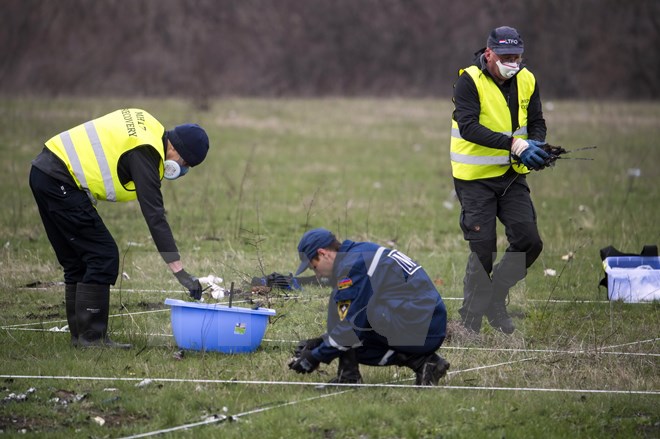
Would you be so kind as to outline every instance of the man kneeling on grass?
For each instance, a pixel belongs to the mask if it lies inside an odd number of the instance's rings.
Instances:
[[[318,277],[328,277],[334,287],[329,304],[327,333],[320,337],[300,342],[288,367],[299,373],[310,373],[317,369],[321,362],[328,363],[339,357],[338,374],[330,383],[362,383],[359,364],[375,366],[407,366],[415,372],[417,385],[436,385],[449,369],[449,363],[435,353],[444,341],[446,333],[446,308],[434,284],[421,266],[399,251],[382,247],[375,243],[346,240],[341,244],[330,231],[320,228],[305,232],[298,246],[301,262],[295,276],[311,267]]]

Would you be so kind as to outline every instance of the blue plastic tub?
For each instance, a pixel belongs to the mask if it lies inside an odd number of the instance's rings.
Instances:
[[[603,263],[607,275],[608,283],[608,298],[611,300],[620,300],[630,303],[642,302],[660,300],[660,257],[624,256],[606,258]]]
[[[275,310],[264,308],[253,309],[238,307],[229,307],[225,305],[190,302],[167,298],[165,304],[171,306],[171,322],[173,334],[178,347],[185,349],[200,351],[214,351],[231,354],[252,352],[260,346],[268,323],[268,317],[276,314]]]

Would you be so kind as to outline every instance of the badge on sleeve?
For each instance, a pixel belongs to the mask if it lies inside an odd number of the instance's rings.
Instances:
[[[352,280],[349,278],[345,278],[340,281],[339,281],[337,286],[338,290],[341,290],[346,289],[352,286],[353,284]]]
[[[346,316],[351,303],[351,301],[349,300],[342,300],[344,301],[339,301],[337,304],[337,309],[340,320],[342,321],[344,320]]]

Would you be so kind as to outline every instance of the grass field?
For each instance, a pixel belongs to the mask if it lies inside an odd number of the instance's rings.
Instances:
[[[123,274],[112,291],[112,338],[135,344],[129,351],[71,349],[67,333],[47,331],[66,324],[60,268],[47,240],[27,183],[30,163],[50,135],[124,106],[144,107],[167,126],[196,121],[209,130],[212,146],[206,162],[180,181],[163,183],[168,216],[188,271],[201,277],[211,273],[245,291],[252,276],[294,271],[297,260],[296,245],[302,233],[313,226],[333,229],[339,237],[394,245],[419,261],[440,287],[451,319],[457,319],[467,248],[458,224],[460,207],[453,196],[448,152],[451,106],[448,100],[218,100],[208,112],[197,112],[189,102],[173,100],[71,99],[0,101],[0,310],[0,430],[5,436],[90,437],[125,437],[172,429],[171,437],[391,438],[480,437],[660,437],[660,308],[657,303],[627,304],[606,301],[606,291],[597,285],[603,274],[599,249],[611,244],[623,251],[639,252],[644,244],[660,244],[660,103],[590,102],[545,102],[550,142],[571,149],[595,145],[599,148],[574,154],[594,161],[560,160],[555,167],[528,176],[545,247],[526,280],[513,289],[510,304],[518,329],[511,337],[486,330],[479,342],[448,341],[439,352],[452,363],[451,373],[436,388],[414,388],[408,369],[363,367],[364,387],[316,387],[334,376],[334,363],[309,376],[298,376],[285,367],[295,342],[324,332],[328,290],[312,286],[294,295],[277,292],[258,299],[277,311],[260,348],[252,354],[236,355],[180,351],[172,338],[166,298],[186,298],[155,249],[137,203],[99,204],[99,211],[120,247]],[[557,276],[544,276],[545,269],[555,269]],[[148,386],[136,386],[146,378],[153,380]],[[500,248],[507,246],[501,233]]]

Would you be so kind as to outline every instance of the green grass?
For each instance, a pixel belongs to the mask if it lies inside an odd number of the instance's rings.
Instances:
[[[524,282],[513,288],[510,307],[519,330],[510,337],[486,329],[481,341],[465,344],[450,339],[440,351],[452,364],[451,374],[440,383],[450,388],[415,389],[408,387],[315,388],[314,383],[327,381],[336,372],[334,363],[307,377],[294,374],[286,368],[294,340],[318,335],[324,330],[328,290],[307,287],[296,299],[277,294],[262,299],[277,312],[258,351],[244,355],[186,352],[181,360],[171,332],[165,297],[185,298],[155,249],[136,203],[98,205],[121,250],[123,274],[112,293],[112,328],[114,338],[136,345],[129,351],[79,350],[69,347],[66,333],[0,329],[0,374],[61,378],[6,378],[1,381],[1,398],[35,389],[25,400],[0,403],[0,428],[6,436],[27,434],[52,437],[120,437],[195,423],[214,413],[237,418],[173,433],[177,437],[429,438],[433,437],[660,437],[660,395],[491,389],[498,388],[660,391],[658,340],[660,331],[659,304],[602,303],[606,290],[596,287],[603,274],[598,249],[611,244],[623,251],[638,252],[644,244],[660,243],[660,148],[660,103],[556,102],[545,104],[550,142],[570,149],[597,144],[598,149],[575,154],[595,161],[559,161],[555,167],[529,176],[545,249]],[[213,102],[211,112],[198,112],[188,102],[175,100],[5,99],[0,103],[0,308],[0,326],[25,325],[33,330],[65,325],[62,286],[47,286],[61,280],[61,270],[46,239],[27,181],[31,160],[49,137],[76,124],[124,106],[144,107],[168,126],[197,121],[209,131],[212,144],[208,160],[180,181],[163,183],[169,219],[187,269],[200,277],[211,273],[245,291],[252,276],[295,270],[297,241],[306,228],[324,226],[337,232],[341,238],[391,243],[421,262],[439,285],[452,319],[456,318],[467,251],[458,223],[459,205],[453,197],[448,152],[451,107],[448,101],[351,99],[301,100],[226,99]],[[406,369],[362,367],[366,384],[411,384],[411,373]],[[302,382],[311,385],[247,384],[243,381]],[[68,379],[62,377],[109,377],[117,380]],[[47,284],[44,289],[23,288],[34,281]],[[143,388],[135,385],[145,377],[157,380]],[[639,179],[627,176],[630,168],[641,169]],[[560,276],[543,276],[546,268],[555,269]]]

